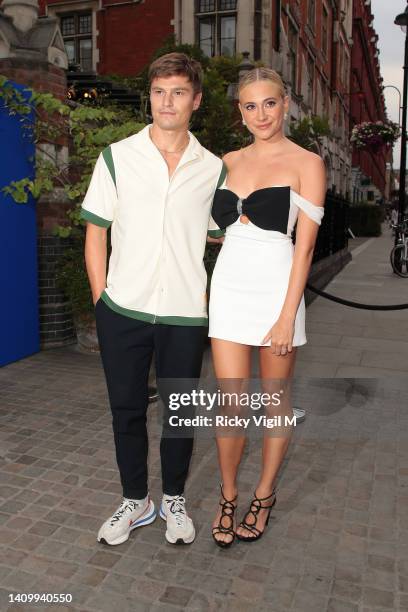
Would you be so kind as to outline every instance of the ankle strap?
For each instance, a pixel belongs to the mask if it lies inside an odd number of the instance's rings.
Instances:
[[[272,493],[263,498],[259,498],[256,493],[256,489],[254,492],[254,499],[255,499],[260,502],[265,501],[274,496],[275,496],[276,492],[276,487],[273,487]]]

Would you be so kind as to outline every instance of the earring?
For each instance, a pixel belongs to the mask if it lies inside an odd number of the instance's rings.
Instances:
[[[284,120],[287,120],[288,115],[286,112],[284,115]]]
[[[247,125],[244,119],[242,119],[242,123],[245,127]]]

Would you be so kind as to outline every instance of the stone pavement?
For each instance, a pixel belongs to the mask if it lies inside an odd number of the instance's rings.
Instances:
[[[408,609],[408,442],[407,426],[408,384],[401,379],[296,379],[295,400],[309,410],[307,420],[297,427],[280,473],[276,503],[265,537],[251,545],[239,542],[226,551],[216,547],[210,537],[210,523],[217,504],[218,474],[213,440],[197,439],[186,495],[199,533],[190,547],[175,547],[164,541],[164,526],[161,520],[133,532],[128,542],[112,549],[96,543],[96,531],[120,500],[120,488],[115,463],[107,398],[99,356],[80,354],[72,347],[41,353],[0,370],[1,399],[0,466],[0,610],[27,610],[35,608],[19,604],[8,605],[10,593],[70,593],[74,599],[69,607],[53,605],[41,609],[109,611],[120,610],[145,611],[174,610],[364,612]],[[248,503],[259,466],[259,440],[250,440],[240,474],[240,516]],[[158,425],[153,404],[149,409],[151,494],[157,503],[161,497],[158,452]]]
[[[294,386],[294,403],[307,409],[307,420],[296,428],[278,478],[277,500],[264,538],[250,545],[238,541],[229,550],[221,550],[212,542],[210,526],[218,499],[218,472],[214,441],[197,437],[186,493],[189,509],[197,528],[197,540],[189,547],[172,546],[164,540],[164,523],[158,518],[152,525],[134,531],[129,541],[113,549],[96,543],[96,531],[120,501],[120,488],[115,461],[107,396],[99,355],[81,355],[74,346],[45,352],[0,369],[0,610],[30,610],[38,607],[9,602],[11,593],[67,593],[73,595],[70,606],[51,604],[40,609],[106,611],[169,611],[173,610],[239,612],[341,612],[408,611],[408,382],[406,377],[365,377],[367,370],[358,379],[359,363],[350,378],[341,378],[338,370],[332,375],[325,368],[334,357],[334,350],[325,346],[334,335],[345,356],[358,352],[360,362],[377,353],[384,356],[384,367],[389,364],[392,345],[381,353],[367,345],[357,348],[349,345],[354,338],[370,340],[371,329],[384,341],[394,339],[398,349],[406,343],[396,333],[404,328],[403,318],[374,323],[342,321],[335,306],[319,306],[320,298],[307,312],[317,311],[309,344]],[[239,519],[247,507],[260,466],[260,440],[250,439],[239,474]],[[160,433],[154,403],[149,408],[150,451],[149,466],[151,495],[158,504],[161,488],[158,443]],[[394,278],[373,259],[374,283],[387,285],[387,296],[376,294],[377,302],[406,299],[398,287],[407,287],[403,279]],[[357,278],[358,261],[369,271],[369,261],[378,250],[372,241],[338,278]],[[365,299],[374,286],[363,284],[359,290],[340,283],[334,288],[351,297]],[[313,358],[313,345],[328,351]],[[321,319],[322,309],[329,317],[329,323]],[[310,362],[317,365],[310,372],[305,371]]]
[[[308,307],[306,315],[308,344],[298,349],[296,374],[309,376],[346,377],[379,377],[386,376],[405,377],[408,373],[408,310],[390,311],[371,311],[352,308],[319,297]],[[354,241],[350,239],[349,244],[353,259],[324,289],[328,292],[353,301],[371,304],[385,304],[408,303],[408,280],[397,276],[392,271],[389,260],[389,256],[393,243],[392,231],[384,223],[382,237],[356,240],[358,246],[354,246]]]

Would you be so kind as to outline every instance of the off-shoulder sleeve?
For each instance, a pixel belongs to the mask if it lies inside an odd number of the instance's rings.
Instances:
[[[291,190],[291,199],[293,203],[300,209],[307,214],[308,217],[319,225],[320,225],[324,215],[324,207],[314,204],[305,198],[295,191]]]

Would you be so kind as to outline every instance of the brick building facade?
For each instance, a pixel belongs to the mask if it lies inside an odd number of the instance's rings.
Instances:
[[[70,63],[78,65],[86,72],[92,71],[101,75],[114,74],[126,76],[134,76],[146,66],[155,50],[174,32],[174,0],[81,0],[74,2],[70,0],[40,0],[42,14],[58,18]]]
[[[328,187],[354,200],[379,196],[385,189],[385,155],[371,155],[366,152],[352,152],[349,142],[351,128],[358,121],[383,119],[385,115],[376,43],[377,37],[373,29],[370,0],[102,0],[41,0],[43,14],[58,18],[70,61],[88,72],[134,76],[146,66],[155,51],[171,33],[181,43],[198,44],[207,55],[242,53],[247,50],[252,60],[259,60],[279,71],[287,84],[291,97],[290,113],[292,121],[313,115],[327,116],[332,133],[329,138],[324,138],[320,152],[326,163],[328,171]]]
[[[380,73],[379,50],[377,46],[378,37],[373,26],[373,17],[370,0],[353,0],[353,33],[352,66],[350,83],[351,99],[351,128],[356,124],[366,121],[370,122],[379,120],[386,121],[385,101],[382,86],[383,80]],[[352,159],[352,171],[353,197],[354,201],[365,200],[373,202],[383,196],[386,190],[386,164],[391,158],[391,152],[383,149],[376,153],[365,150],[354,149]]]
[[[281,11],[280,16],[281,32],[280,37],[273,49],[272,65],[282,73],[291,88],[292,105],[291,114],[293,120],[312,115],[327,117],[331,131],[331,136],[323,138],[320,153],[326,162],[328,187],[347,197],[350,192],[351,151],[349,141],[349,100],[348,96],[351,55],[351,27],[352,23],[351,2],[346,0],[333,1],[323,0],[310,0],[306,3],[295,0],[283,0],[280,6]]]

